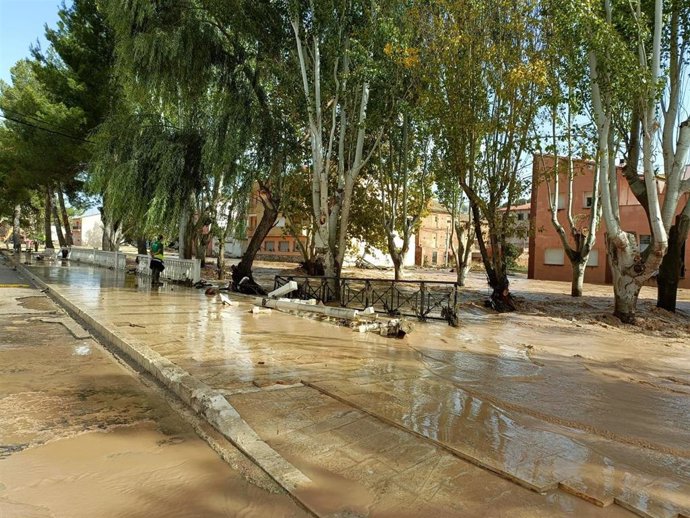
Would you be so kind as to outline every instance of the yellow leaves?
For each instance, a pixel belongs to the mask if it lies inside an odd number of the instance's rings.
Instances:
[[[509,70],[506,75],[506,82],[508,87],[515,88],[519,88],[523,85],[528,84],[535,84],[541,86],[547,85],[547,67],[546,62],[542,59],[535,59],[531,61],[520,63]]]
[[[419,50],[413,47],[395,47],[390,42],[385,45],[383,50],[385,55],[387,56],[397,64],[401,65],[405,68],[410,69],[417,67],[420,63]]]

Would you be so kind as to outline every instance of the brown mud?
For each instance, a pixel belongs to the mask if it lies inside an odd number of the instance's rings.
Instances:
[[[468,295],[460,314],[460,329],[438,323],[420,324],[404,340],[396,341],[282,313],[251,315],[246,299],[233,296],[238,304],[227,307],[199,290],[124,288],[105,273],[96,279],[93,272],[70,268],[70,272],[42,271],[49,282],[56,282],[63,294],[89,314],[115,327],[122,337],[143,342],[213,388],[223,392],[241,411],[243,416],[272,447],[327,488],[341,477],[358,486],[350,513],[386,510],[385,487],[395,482],[396,473],[371,482],[361,470],[392,462],[368,438],[392,429],[462,461],[530,489],[558,495],[568,492],[618,513],[623,506],[641,515],[670,516],[690,511],[690,401],[685,390],[689,386],[690,344],[683,333],[665,336],[656,331],[641,332],[637,326],[614,326],[582,318],[582,314],[605,313],[610,302],[603,292],[569,305],[566,287],[517,279],[512,283],[517,294],[530,290],[529,299],[545,306],[532,312],[497,315],[486,311]],[[310,458],[322,440],[331,445],[328,433],[307,438],[299,450],[301,428],[355,410],[384,425],[380,430],[353,427],[344,450],[333,445],[320,461]],[[309,417],[299,388],[267,389],[303,381],[343,407],[337,411],[327,406]],[[332,464],[339,454],[356,456],[358,451],[370,455],[357,461],[358,467]],[[680,309],[684,312],[689,302],[684,292]],[[287,398],[269,406],[267,397]],[[439,514],[430,501],[429,512]],[[393,458],[405,458],[401,450]]]
[[[25,290],[2,289],[3,299],[15,301],[17,315],[5,310],[0,318],[0,513],[3,518],[83,517],[118,516],[135,518],[164,517],[307,516],[305,512],[270,479],[226,441],[209,431],[227,464],[196,434],[193,426],[172,409],[157,389],[143,385],[130,369],[119,363],[93,339],[75,339],[63,324],[37,321],[37,315],[63,314],[46,296],[26,296]]]

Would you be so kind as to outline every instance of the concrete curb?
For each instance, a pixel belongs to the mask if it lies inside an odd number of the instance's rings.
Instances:
[[[133,339],[125,339],[118,334],[117,330],[97,320],[74,304],[56,287],[48,284],[19,263],[14,263],[21,273],[42,289],[77,321],[91,331],[102,341],[131,359],[134,363],[149,373],[211,425],[263,470],[295,499],[303,508],[316,515],[315,511],[298,497],[297,492],[313,484],[311,480],[264,442],[220,392],[213,389],[144,344]]]

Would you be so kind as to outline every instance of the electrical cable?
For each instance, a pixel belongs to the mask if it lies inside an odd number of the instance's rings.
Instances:
[[[4,115],[0,115],[0,119],[1,118],[20,124],[53,134],[65,137],[71,139],[87,143],[93,143],[93,141],[70,135],[66,133],[60,132],[46,128],[41,127],[34,124],[11,117]]]
[[[4,112],[8,112],[17,116],[21,117],[25,119],[31,119],[35,121],[58,129],[58,130],[69,131],[69,130],[59,125],[45,120],[41,118],[34,115],[27,114],[13,109],[7,108],[0,108]]]

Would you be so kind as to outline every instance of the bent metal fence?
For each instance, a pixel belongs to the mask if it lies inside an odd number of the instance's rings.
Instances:
[[[274,290],[293,280],[298,284],[298,289],[287,296],[292,298],[309,299],[313,298],[323,302],[336,301],[343,307],[350,307],[356,309],[363,309],[371,306],[378,312],[386,313],[391,316],[414,316],[421,320],[432,319],[442,319],[455,326],[458,324],[457,315],[458,293],[457,285],[452,282],[437,281],[403,280],[399,281],[382,279],[322,277],[313,276],[288,276],[276,275],[274,281]],[[335,286],[337,282],[340,296],[336,297]]]
[[[190,282],[195,283],[201,280],[201,268],[199,259],[193,259],[189,260],[176,258],[168,258],[166,257],[164,261],[165,269],[161,274],[161,278],[166,278],[173,281]],[[148,276],[151,274],[150,265],[150,256],[146,255],[137,255],[137,274]]]

